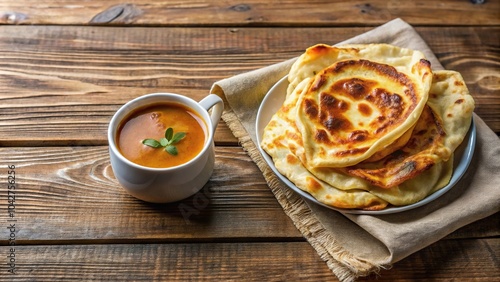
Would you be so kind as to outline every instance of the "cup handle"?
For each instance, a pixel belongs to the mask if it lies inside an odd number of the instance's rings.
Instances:
[[[224,108],[224,104],[223,101],[220,97],[215,94],[210,94],[200,101],[199,103],[204,109],[208,111],[211,108],[213,108],[211,113],[212,129],[213,133],[215,133],[215,130],[221,117]]]

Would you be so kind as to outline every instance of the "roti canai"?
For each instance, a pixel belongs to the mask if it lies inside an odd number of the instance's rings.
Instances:
[[[349,59],[342,62],[341,70],[345,64],[355,66],[348,71],[340,70],[344,77],[326,82],[328,91],[310,89],[322,81],[320,77],[329,71],[319,70],[314,77],[306,77],[291,88],[283,105],[264,130],[261,147],[273,158],[276,168],[299,188],[309,193],[321,202],[339,208],[352,208],[370,210],[380,210],[389,205],[407,205],[418,201],[447,184],[452,174],[453,152],[466,135],[470,124],[474,103],[459,73],[448,71],[435,72],[427,89],[425,101],[419,114],[415,117],[410,114],[407,119],[415,119],[414,123],[395,137],[388,139],[369,157],[354,164],[312,165],[316,156],[306,154],[309,139],[304,137],[304,132],[310,135],[305,137],[315,138],[308,131],[304,131],[304,126],[311,126],[312,130],[317,130],[317,124],[305,125],[303,119],[309,120],[307,107],[299,108],[305,105],[311,91],[316,91],[317,100],[313,98],[315,105],[334,104],[333,109],[342,109],[339,100],[347,99],[349,103],[359,109],[359,104],[365,103],[364,99],[354,100],[350,94],[338,95],[333,102],[328,97],[321,98],[322,93],[330,91],[340,81],[353,77],[372,82],[380,83],[385,86],[385,81],[365,68],[363,59],[353,60]],[[388,114],[386,110],[369,105],[370,110],[377,111],[379,116]],[[360,121],[352,114],[343,117],[351,124]],[[337,112],[331,113],[328,105],[326,113],[335,116]],[[327,66],[323,69],[330,69],[340,66]],[[395,58],[394,62],[401,62],[401,58]],[[368,64],[381,64],[369,60]],[[381,68],[390,68],[395,66],[385,65]],[[329,128],[320,122],[319,127]],[[297,78],[292,76],[290,82]],[[345,136],[351,133],[346,131]]]
[[[411,67],[417,72],[411,75],[400,72],[391,66],[362,59],[360,60],[349,60],[337,62],[326,68],[310,79],[297,104],[297,125],[302,135],[306,157],[305,161],[311,167],[342,167],[354,165],[370,157],[398,139],[414,126],[424,107],[427,100],[432,78],[429,62],[423,59]]]

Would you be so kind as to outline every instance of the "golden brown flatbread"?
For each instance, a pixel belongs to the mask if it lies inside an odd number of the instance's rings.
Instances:
[[[365,60],[349,60],[337,62],[326,68],[310,79],[297,104],[297,125],[302,135],[306,157],[306,161],[310,167],[343,167],[353,165],[367,159],[387,146],[393,143],[413,127],[421,113],[426,102],[432,78],[429,62],[423,59],[411,67],[417,72],[410,75],[397,71],[393,66]]]
[[[353,189],[349,191],[345,191],[338,189],[319,179],[308,170],[306,168],[296,154],[292,153],[292,149],[296,147],[292,144],[301,142],[300,134],[295,124],[295,119],[291,113],[297,102],[298,95],[290,95],[286,100],[278,112],[274,115],[264,131],[261,144],[262,148],[271,156],[278,171],[292,182],[299,188],[309,193],[320,202],[337,208],[354,209],[359,208],[367,210],[379,210],[384,208],[388,205],[387,201],[380,198],[360,189]],[[338,173],[338,177],[343,178],[345,184],[349,179],[353,179],[357,182],[365,183],[364,181]],[[300,91],[300,84],[295,91]]]
[[[319,201],[337,208],[376,210],[384,209],[389,204],[400,206],[414,203],[445,186],[451,177],[453,169],[453,152],[465,137],[470,125],[474,103],[460,74],[452,71],[435,71],[428,93],[428,98],[421,113],[416,118],[416,122],[401,135],[381,148],[371,158],[352,166],[312,166],[305,149],[303,132],[298,121],[305,112],[298,110],[315,79],[307,77],[294,86],[279,111],[274,115],[264,131],[261,146],[273,159],[276,168],[299,188],[309,193]],[[377,157],[378,152],[384,152]]]
[[[437,163],[448,160],[462,141],[470,126],[472,113],[474,106],[474,101],[469,93],[461,76],[458,72],[448,71],[435,71],[433,77],[433,82],[427,104],[416,125],[408,142],[403,147],[382,159],[375,162],[366,161],[354,166],[341,169],[344,173],[362,178],[381,188],[388,188],[398,185],[428,169]]]
[[[439,162],[448,160],[452,153],[444,147],[444,142],[445,134],[441,121],[435,115],[428,105],[422,113],[416,125],[408,142],[402,148],[375,162],[363,162],[353,166],[342,168],[339,169],[346,174],[356,176],[366,180],[372,184],[384,188],[390,188],[400,184],[409,179],[413,178],[417,175],[427,170]]]
[[[307,78],[313,77],[322,70],[337,62],[347,60],[356,60],[363,59],[392,66],[400,72],[407,73],[412,73],[411,65],[412,67],[426,57],[419,51],[405,48],[401,48],[393,45],[385,44],[350,44],[336,47],[324,44],[318,44],[308,48],[296,61],[292,66],[288,75],[289,85],[287,91],[287,97],[300,82]]]

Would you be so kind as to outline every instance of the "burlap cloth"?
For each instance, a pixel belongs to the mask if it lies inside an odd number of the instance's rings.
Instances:
[[[223,115],[223,119],[261,170],[269,186],[286,213],[303,235],[326,263],[339,280],[346,281],[378,271],[439,240],[460,227],[500,211],[500,139],[478,116],[474,115],[477,131],[476,148],[472,162],[467,172],[455,187],[433,202],[418,208],[404,212],[379,216],[343,214],[309,202],[285,186],[273,173],[264,161],[257,148],[255,132],[255,121],[258,108],[267,91],[281,78],[287,74],[296,57],[284,62],[222,80],[215,83],[210,91],[225,99],[226,109]],[[387,43],[424,52],[435,70],[444,68],[424,41],[412,27],[400,19],[396,19],[368,32],[341,43]]]

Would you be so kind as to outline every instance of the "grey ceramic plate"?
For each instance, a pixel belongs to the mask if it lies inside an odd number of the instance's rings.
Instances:
[[[259,146],[258,147],[263,157],[266,162],[283,183],[303,197],[315,203],[340,212],[354,214],[367,214],[376,215],[396,213],[416,208],[435,200],[447,192],[459,181],[466,171],[471,161],[474,151],[476,140],[476,128],[473,120],[467,135],[462,143],[455,152],[454,159],[454,170],[449,184],[441,189],[418,202],[410,205],[395,207],[391,207],[378,211],[368,211],[349,209],[340,209],[329,206],[318,201],[308,193],[295,186],[292,182],[278,172],[271,157]],[[287,76],[277,82],[269,91],[264,98],[259,108],[256,121],[256,131],[258,144],[260,144],[264,128],[279,109],[284,102],[288,85]]]

